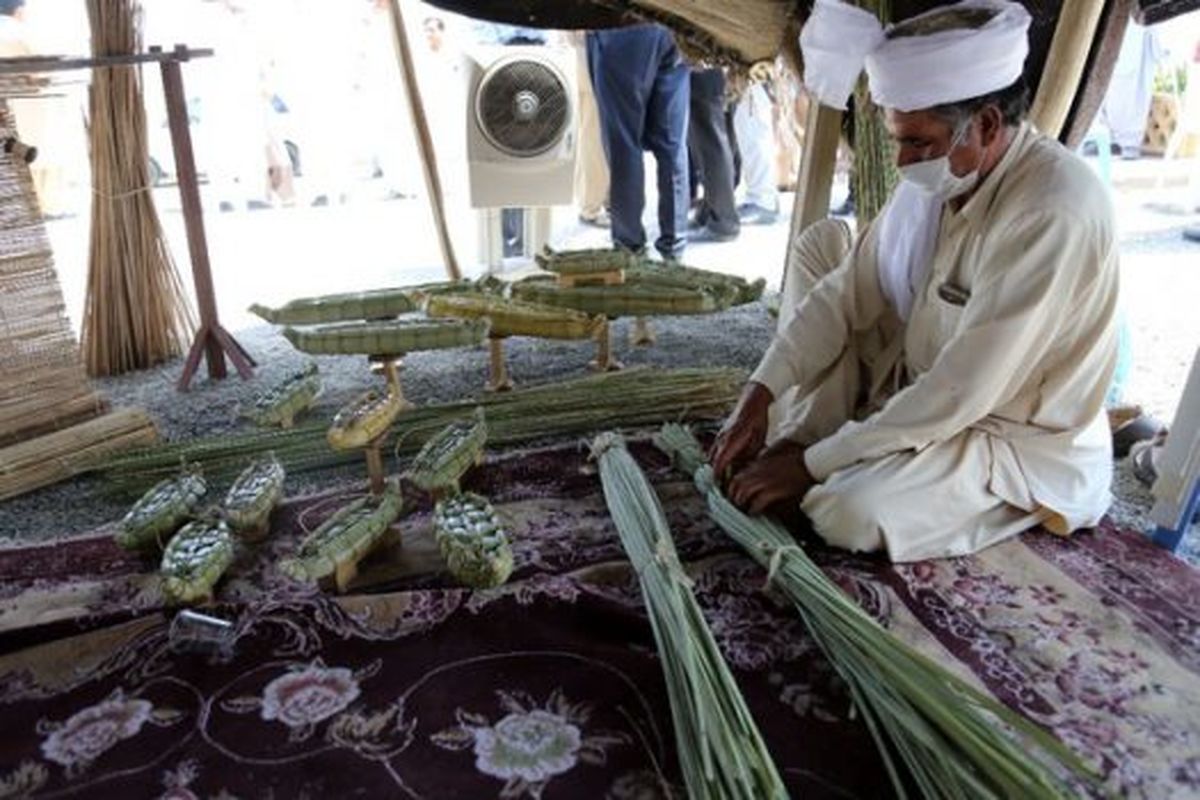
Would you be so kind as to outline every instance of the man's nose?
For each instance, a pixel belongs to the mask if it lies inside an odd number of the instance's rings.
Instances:
[[[923,149],[904,146],[900,146],[897,151],[896,162],[897,167],[902,167],[925,160],[925,153]]]

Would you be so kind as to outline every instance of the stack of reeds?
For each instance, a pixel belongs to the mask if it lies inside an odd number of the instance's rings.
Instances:
[[[140,409],[119,409],[108,414],[71,427],[0,449],[0,501],[71,478],[122,451],[150,446],[157,441],[157,432],[150,418]]]
[[[490,323],[489,335],[494,337],[527,336],[554,339],[582,339],[594,337],[603,323],[603,318],[575,310],[518,301],[494,295],[473,293],[469,294],[442,294],[428,297],[424,309],[426,315],[433,318],[487,319]]]
[[[442,429],[483,406],[488,422],[490,445],[498,447],[525,442],[586,434],[608,429],[655,425],[671,420],[713,420],[723,417],[737,400],[746,375],[741,370],[716,368],[678,369],[635,368],[615,373],[606,373],[499,394],[489,394],[480,399],[416,407],[403,412],[393,423],[384,447],[389,451],[411,455]],[[253,459],[273,450],[289,474],[362,460],[360,453],[331,451],[326,441],[328,423],[320,420],[283,431],[262,431],[239,436],[189,441],[129,454],[97,467],[116,492],[138,492],[177,472],[181,460],[202,465],[205,475],[216,481],[231,480]]]
[[[81,341],[87,371],[93,375],[112,375],[148,367],[180,354],[188,343],[194,324],[180,279],[168,250],[152,198],[145,112],[139,67],[120,66],[94,69],[89,95],[89,132],[93,190],[89,268]],[[131,0],[87,0],[94,56],[126,55],[141,51],[140,6]]]
[[[711,518],[754,559],[768,569],[768,581],[794,605],[812,635],[847,686],[874,739],[899,796],[906,796],[905,770],[924,798],[1064,798],[1078,796],[1087,788],[1097,789],[1095,775],[1068,749],[1047,732],[930,660],[880,626],[829,579],[780,524],[762,517],[748,517],[730,503],[714,483],[712,471],[696,439],[681,425],[666,425],[655,442],[693,480],[707,502]]]
[[[104,412],[105,403],[89,384],[80,359],[79,348],[66,315],[65,306],[31,176],[26,162],[0,151],[0,343],[0,447],[48,432],[61,429]],[[18,136],[7,104],[0,100],[0,139]]]

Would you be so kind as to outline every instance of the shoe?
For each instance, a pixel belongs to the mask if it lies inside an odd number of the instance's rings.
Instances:
[[[779,214],[778,210],[772,210],[753,203],[745,203],[737,207],[737,211],[741,224],[758,225],[769,225],[773,224],[778,220]]]
[[[738,238],[739,231],[726,232],[722,233],[706,227],[700,230],[688,234],[688,243],[719,243],[732,241]]]
[[[611,227],[611,218],[609,213],[606,209],[602,209],[594,215],[586,216],[580,213],[579,220],[583,224],[598,228],[607,229]]]
[[[856,205],[853,196],[849,196],[841,205],[836,208],[831,210],[831,215],[837,217],[850,217],[856,215]]]
[[[1183,230],[1182,235],[1185,240],[1193,242],[1200,243],[1200,225],[1186,228]]]

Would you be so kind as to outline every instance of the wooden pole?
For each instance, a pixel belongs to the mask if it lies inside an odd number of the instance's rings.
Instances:
[[[203,214],[182,78],[181,61],[187,60],[189,51],[184,45],[176,45],[175,58],[161,60],[160,65],[166,105],[195,289],[201,324],[186,360],[178,386],[180,391],[186,391],[197,368],[202,354],[206,357],[209,376],[216,381],[226,376],[225,356],[226,352],[243,379],[252,378],[255,361],[221,326],[219,321],[204,228]],[[159,53],[159,48],[151,48],[151,53]]]
[[[432,140],[413,61],[410,43],[407,35],[399,0],[390,0],[390,10],[398,62],[408,102],[427,190],[440,246],[450,281],[461,280],[461,274],[447,226],[443,193]]]
[[[804,142],[798,176],[796,198],[792,213],[783,277],[781,281],[781,290],[794,266],[794,253],[791,243],[810,225],[828,215],[843,113],[839,110],[819,104],[814,97],[810,99],[806,121]]]
[[[1030,120],[1044,134],[1057,139],[1062,130],[1082,79],[1083,73],[1104,7],[1104,0],[1064,0],[1061,6],[1055,31],[1042,75],[1030,113]]]

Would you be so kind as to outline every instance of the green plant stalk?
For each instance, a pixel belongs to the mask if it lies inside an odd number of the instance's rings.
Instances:
[[[489,442],[499,447],[550,438],[594,433],[599,430],[659,424],[668,420],[716,419],[727,413],[737,400],[745,375],[741,370],[718,368],[695,368],[672,370],[636,368],[454,402],[419,407],[403,412],[391,426],[385,446],[387,452],[409,455],[416,453],[427,440],[447,426],[482,405],[489,421]],[[241,435],[185,441],[133,452],[90,467],[88,472],[99,472],[110,489],[119,495],[140,492],[160,479],[177,475],[181,461],[200,464],[213,482],[231,481],[251,460],[272,450],[289,474],[362,461],[361,453],[333,451],[326,442],[327,421],[311,421],[286,430],[257,430]]]
[[[693,595],[688,578],[674,548],[669,527],[653,488],[628,452],[619,434],[607,433],[596,438],[592,450],[598,462],[604,495],[623,545],[638,578],[662,663],[677,741],[677,750],[690,797],[700,800],[734,798],[783,798],[788,795],[763,739]]]
[[[819,646],[848,685],[857,708],[861,710],[898,794],[906,793],[892,757],[893,752],[906,764],[922,796],[940,798],[1062,798],[1075,796],[1075,789],[1055,773],[1063,772],[1094,789],[1099,787],[1094,773],[1054,737],[897,639],[851,601],[805,554],[781,525],[763,518],[749,518],[727,501],[713,482],[711,470],[695,438],[683,426],[667,424],[654,441],[680,469],[691,475],[708,504],[710,516],[759,563],[768,568],[774,586],[792,601]],[[1040,753],[1038,758],[1025,749],[1031,745]]]

